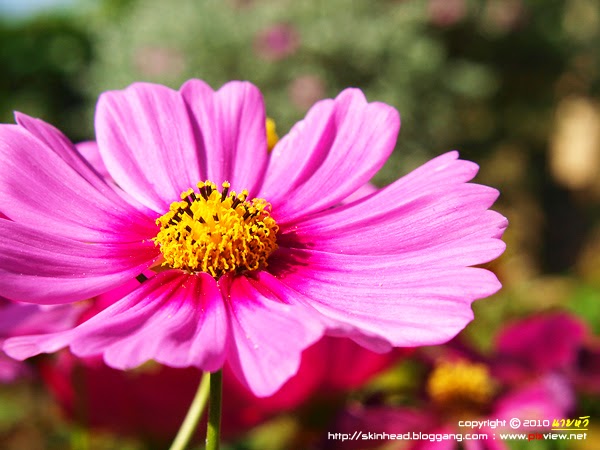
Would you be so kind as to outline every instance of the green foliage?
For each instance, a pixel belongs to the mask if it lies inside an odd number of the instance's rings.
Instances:
[[[592,325],[594,334],[600,334],[600,288],[582,284],[577,286],[571,300],[567,306],[573,312],[584,318]]]
[[[38,117],[53,123],[75,139],[81,139],[85,136],[77,118],[83,103],[83,96],[77,81],[79,76],[91,59],[92,53],[88,36],[79,26],[67,18],[41,18],[20,24],[0,23],[0,60],[3,66],[0,75],[0,121],[4,123],[14,121],[12,114],[16,110]]]
[[[497,84],[494,73],[475,60],[449,59],[447,46],[425,18],[425,2],[355,1],[255,2],[235,7],[231,2],[180,0],[167,4],[157,0],[133,3],[119,19],[98,23],[98,59],[93,66],[89,85],[92,98],[103,90],[121,88],[136,80],[145,80],[167,84],[175,88],[190,77],[202,78],[216,88],[230,79],[247,79],[257,84],[265,94],[268,112],[284,131],[303,116],[309,105],[319,98],[335,96],[345,87],[354,86],[363,89],[369,99],[389,102],[401,111],[404,124],[400,140],[403,158],[390,162],[390,170],[380,176],[379,181],[385,183],[395,179],[402,165],[404,169],[415,165],[431,153],[440,153],[459,127],[454,112],[457,102],[483,102],[495,93]],[[291,41],[286,50],[269,49],[265,36],[279,26]]]

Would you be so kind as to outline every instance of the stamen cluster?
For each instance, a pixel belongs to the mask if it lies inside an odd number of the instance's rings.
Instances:
[[[460,410],[464,411],[482,408],[490,402],[494,393],[494,387],[488,367],[481,363],[474,363],[461,360],[457,361],[445,361],[436,366],[428,380],[427,391],[435,404],[445,409]]]
[[[226,273],[234,271],[254,270],[267,266],[267,259],[277,247],[276,238],[278,227],[275,221],[270,215],[270,204],[263,199],[257,198],[247,201],[248,193],[245,189],[239,195],[234,191],[229,192],[230,182],[224,182],[220,193],[214,183],[207,181],[197,183],[198,193],[191,188],[181,194],[181,201],[173,202],[170,206],[170,210],[155,222],[162,228],[153,240],[159,246],[164,258],[164,265],[191,273],[207,272],[217,279]]]

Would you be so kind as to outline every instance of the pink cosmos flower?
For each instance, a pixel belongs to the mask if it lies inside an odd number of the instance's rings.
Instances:
[[[479,169],[474,163],[459,160],[456,151],[442,155],[385,188],[347,204],[342,202],[371,179],[394,149],[399,126],[399,114],[389,105],[368,102],[358,89],[346,89],[337,98],[320,101],[268,154],[263,100],[257,88],[246,82],[230,82],[216,92],[200,80],[190,80],[178,91],[149,83],[137,83],[124,90],[102,93],[96,109],[96,141],[105,166],[114,183],[106,181],[83,159],[69,140],[51,125],[18,113],[17,124],[0,126],[0,208],[10,220],[0,221],[0,291],[7,298],[42,304],[75,302],[118,287],[151,268],[154,274],[130,293],[76,327],[63,332],[8,339],[3,348],[18,360],[69,346],[77,356],[102,355],[108,366],[126,370],[152,359],[172,367],[194,366],[212,372],[228,364],[241,382],[261,397],[273,393],[298,370],[301,352],[326,334],[348,337],[373,350],[442,343],[451,338],[472,319],[471,301],[491,295],[501,287],[495,275],[487,270],[470,266],[488,262],[502,253],[506,218],[488,209],[499,195],[495,189],[469,183]]]

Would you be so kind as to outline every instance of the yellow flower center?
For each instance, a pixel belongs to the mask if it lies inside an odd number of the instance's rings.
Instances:
[[[276,124],[274,120],[270,118],[266,118],[266,127],[267,139],[268,151],[271,151],[279,140],[279,137],[276,130]]]
[[[191,189],[181,193],[181,201],[173,202],[168,212],[157,219],[156,223],[162,228],[154,239],[155,245],[159,246],[164,259],[163,265],[191,273],[207,272],[217,279],[226,273],[235,271],[254,270],[267,266],[267,259],[277,247],[276,238],[278,227],[275,221],[270,215],[270,204],[263,199],[257,198],[247,201],[248,192],[245,190],[238,194],[229,191],[230,183],[224,182],[220,193],[213,182],[198,182],[198,193]]]
[[[466,413],[481,409],[491,402],[494,392],[494,385],[488,368],[485,364],[463,361],[445,361],[438,364],[429,377],[426,388],[431,399],[442,409],[455,412]]]

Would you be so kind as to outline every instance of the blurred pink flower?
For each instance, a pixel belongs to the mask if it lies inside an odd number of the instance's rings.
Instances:
[[[42,307],[38,305],[26,304],[10,301],[0,298],[0,348],[7,338],[26,334],[41,333],[46,333],[63,330],[73,326],[77,317],[81,312],[81,307],[69,305],[50,306]],[[11,382],[24,375],[29,373],[29,368],[23,363],[10,358],[0,350],[0,382]]]
[[[489,436],[463,442],[464,447],[473,450],[495,449],[504,450],[510,448],[503,442],[493,437],[495,432],[533,432],[551,428],[544,425],[543,420],[550,424],[556,418],[562,418],[571,412],[575,404],[573,387],[566,378],[553,371],[554,364],[542,364],[534,377],[514,379],[514,377],[505,378],[503,373],[496,373],[494,369],[501,368],[506,362],[506,352],[507,348],[516,355],[543,353],[556,362],[565,359],[566,353],[556,357],[548,355],[548,347],[541,334],[548,338],[558,330],[551,328],[552,320],[542,326],[537,317],[520,329],[516,325],[501,331],[499,335],[499,344],[491,358],[485,358],[468,348],[458,347],[455,342],[439,349],[439,354],[428,374],[424,390],[427,394],[421,405],[414,407],[365,406],[353,405],[339,419],[335,432],[352,433],[356,430],[364,430],[373,433],[411,434],[408,447],[406,440],[399,440],[397,448],[391,443],[390,449],[398,448],[414,450],[435,449],[453,449],[461,447],[457,439],[440,439],[439,435],[477,433]],[[511,427],[510,420],[514,418],[540,421],[541,426],[520,428]],[[360,439],[356,442],[348,442],[331,447],[345,450],[365,448],[365,442]],[[531,370],[527,359],[515,360],[513,370],[520,364],[523,371]],[[472,428],[459,421],[480,421],[486,424],[480,427]],[[380,446],[383,440],[375,441],[372,446]],[[421,439],[412,439],[414,431]],[[572,332],[575,324],[569,324]]]
[[[494,372],[507,382],[518,383],[537,378],[542,374],[554,373],[557,377],[565,379],[576,388],[585,392],[600,393],[600,343],[589,329],[586,323],[576,316],[565,312],[554,312],[545,314],[535,315],[506,325],[496,337],[497,356],[494,360]]]
[[[107,366],[98,358],[78,359],[68,353],[61,353],[57,359],[43,361],[40,368],[44,381],[67,415],[78,420],[85,421],[85,425],[120,433],[144,437],[149,439],[168,442],[178,429],[196,389],[201,373],[195,369],[178,369],[157,365],[130,372],[118,371]],[[223,399],[223,429],[226,436],[236,436],[278,413],[294,410],[316,398],[331,397],[359,387],[403,355],[401,351],[379,354],[371,352],[346,339],[326,337],[304,352],[298,373],[285,383],[283,387],[272,397],[258,398],[238,382],[229,369],[225,369],[223,378],[225,395]]]
[[[466,0],[429,0],[427,4],[428,15],[431,22],[436,25],[442,27],[446,27],[451,26],[461,21],[468,14],[468,6]]]
[[[320,101],[268,154],[266,140],[264,102],[258,89],[249,83],[231,82],[216,92],[200,80],[190,80],[178,91],[142,82],[121,91],[106,92],[100,97],[96,113],[97,145],[113,184],[97,173],[60,131],[39,120],[17,113],[17,125],[0,126],[0,209],[11,219],[0,221],[0,289],[7,298],[41,304],[64,303],[86,299],[123,285],[143,272],[151,276],[131,292],[69,331],[7,339],[4,350],[19,359],[69,346],[78,357],[102,355],[109,367],[130,369],[152,359],[165,365],[215,371],[227,363],[238,379],[258,396],[271,395],[298,371],[302,352],[325,334],[345,336],[373,350],[442,343],[451,338],[472,319],[471,301],[494,294],[501,286],[493,272],[470,266],[488,262],[502,253],[506,218],[488,209],[499,195],[495,189],[469,183],[479,169],[474,163],[458,160],[457,151],[442,155],[385,188],[345,205],[344,200],[371,179],[394,149],[399,125],[399,114],[387,104],[368,103],[359,89],[347,89],[335,99]]]
[[[470,450],[510,450],[509,446],[499,439],[494,439],[494,433],[503,432],[519,432],[519,430],[511,428],[509,424],[512,418],[522,418],[534,421],[540,421],[563,417],[568,411],[563,406],[560,396],[563,392],[544,379],[530,385],[505,391],[492,401],[481,415],[474,414],[461,416],[448,415],[431,404],[422,408],[380,406],[369,407],[355,406],[348,409],[339,419],[334,432],[351,433],[357,430],[374,433],[410,434],[411,439],[390,441],[386,449],[427,450],[450,450],[463,448],[457,439],[441,439],[441,435],[455,434],[463,435],[473,433],[487,435],[476,440],[462,440],[462,445]],[[330,448],[338,450],[351,450],[378,447],[385,443],[383,439],[368,441],[361,440],[355,441],[337,442]],[[480,428],[467,426],[458,426],[461,420],[483,422],[489,424]],[[529,433],[541,430],[545,427],[531,427],[520,431]],[[421,439],[412,439],[415,432]]]
[[[280,60],[293,54],[300,47],[300,36],[296,29],[291,24],[277,24],[269,27],[258,33],[255,39],[254,46],[256,52],[259,57],[265,60],[272,61]]]

